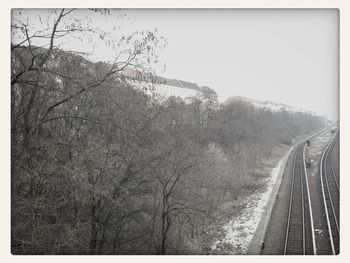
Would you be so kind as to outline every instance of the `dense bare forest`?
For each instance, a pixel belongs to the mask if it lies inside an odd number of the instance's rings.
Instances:
[[[22,35],[23,42],[11,44],[11,229],[12,253],[17,254],[204,254],[210,238],[211,229],[225,216],[235,212],[235,207],[226,208],[225,204],[259,190],[265,185],[256,169],[272,154],[274,148],[282,144],[291,145],[294,138],[321,128],[324,124],[323,119],[305,113],[277,112],[257,109],[244,103],[236,102],[219,106],[216,101],[194,99],[190,104],[174,96],[161,103],[145,93],[130,86],[121,74],[125,68],[135,68],[139,70],[151,70],[149,62],[158,60],[156,50],[163,42],[154,32],[140,32],[115,40],[116,54],[111,54],[115,59],[114,63],[93,63],[83,54],[65,49],[55,42],[61,38],[76,34],[85,42],[88,35],[97,34],[81,21],[70,22],[74,17],[74,10],[56,10],[51,15],[47,31],[30,35],[29,26],[21,20],[13,18],[12,33]],[[32,43],[37,38],[44,38],[48,41],[46,47],[39,47]],[[90,10],[108,15],[106,11]]]

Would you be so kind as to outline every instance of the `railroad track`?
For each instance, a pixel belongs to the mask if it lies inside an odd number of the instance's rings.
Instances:
[[[334,149],[339,141],[339,132],[336,134],[326,148],[321,158],[320,167],[320,176],[322,191],[322,195],[323,201],[327,222],[327,226],[329,241],[331,248],[332,254],[335,255],[339,254],[339,173],[335,172],[334,164],[333,162],[334,158],[333,157],[335,153]]]
[[[285,220],[273,220],[273,222],[283,223],[283,232],[278,234],[278,227],[269,225],[273,234],[268,235],[267,243],[268,251],[278,254],[291,255],[334,255],[339,254],[339,190],[340,186],[339,175],[339,131],[336,132],[322,152],[321,156],[317,157],[316,166],[311,166],[310,169],[306,169],[305,153],[307,148],[306,140],[296,146],[290,157],[292,174],[288,168],[289,176],[285,178],[285,182],[283,186],[283,201],[277,202],[277,208],[275,216],[286,215]],[[315,150],[307,151],[310,156],[318,155],[318,148],[323,144],[317,141]],[[309,138],[310,142],[315,137],[330,132],[330,129],[326,129]],[[308,171],[312,171],[312,177],[308,176]],[[263,243],[263,250],[265,243],[265,239]]]
[[[284,255],[311,255],[316,254],[315,240],[313,223],[311,202],[310,197],[306,170],[305,165],[305,153],[306,141],[297,146],[295,153],[293,164],[293,172],[291,184],[288,218],[287,226],[284,244]]]
[[[291,180],[290,195],[287,226],[284,244],[284,255],[317,255],[312,213],[312,208],[308,183],[308,177],[305,165],[305,153],[306,143],[304,142],[296,147],[293,163],[293,172]],[[331,140],[324,151],[321,158],[319,171],[320,175],[320,192],[322,195],[322,203],[327,223],[324,229],[327,233],[330,248],[328,253],[335,255],[339,253],[339,171],[336,167],[335,162],[338,151],[337,145],[339,144],[339,131]],[[316,209],[320,209],[318,206]]]

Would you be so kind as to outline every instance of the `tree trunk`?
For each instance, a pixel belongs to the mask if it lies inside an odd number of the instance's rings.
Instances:
[[[94,255],[96,254],[97,240],[97,236],[98,232],[96,228],[95,221],[95,211],[96,207],[94,203],[91,206],[91,210],[90,221],[91,219],[90,228],[90,244],[89,248],[90,252],[90,255]]]
[[[165,187],[164,189],[163,187],[163,193],[162,212],[162,216],[161,235],[161,254],[164,255],[166,254],[167,250],[167,240],[168,230],[170,225],[170,221],[168,207],[168,200]]]
[[[93,222],[91,225],[90,242],[90,255],[94,255],[96,254],[97,240],[97,232],[94,225],[93,226]]]

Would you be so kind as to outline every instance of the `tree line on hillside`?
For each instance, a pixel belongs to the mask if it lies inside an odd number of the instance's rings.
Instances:
[[[292,143],[292,139],[299,135],[308,133],[322,127],[322,118],[300,113],[262,111],[243,103],[234,103],[217,108],[202,100],[195,99],[189,104],[174,96],[161,103],[154,100],[143,92],[132,88],[118,75],[124,69],[155,57],[154,50],[159,43],[156,36],[150,32],[141,33],[142,41],[138,40],[132,43],[133,48],[123,50],[128,58],[108,66],[102,63],[93,63],[75,52],[65,51],[54,44],[61,35],[84,30],[76,24],[60,28],[61,23],[74,10],[56,10],[56,16],[48,36],[49,47],[41,48],[31,44],[34,37],[29,34],[28,25],[16,20],[11,29],[24,37],[23,43],[12,43],[11,48],[11,250],[13,254],[204,254],[206,249],[197,243],[208,237],[210,230],[221,217],[226,204],[263,187],[263,182],[254,176],[255,167],[263,158],[268,159],[276,145]]]

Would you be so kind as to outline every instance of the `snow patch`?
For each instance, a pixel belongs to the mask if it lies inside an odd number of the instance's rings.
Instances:
[[[286,156],[280,160],[276,167],[273,168],[270,174],[267,184],[267,188],[265,192],[253,194],[249,197],[248,196],[247,205],[239,216],[231,220],[225,225],[223,227],[225,234],[224,238],[220,240],[216,240],[210,249],[214,250],[218,249],[221,243],[228,243],[232,246],[233,250],[233,254],[245,254],[257,228],[271,193],[274,185],[277,179],[283,163],[286,157]]]
[[[321,229],[315,229],[315,233],[316,231],[319,235],[320,234],[324,231]]]

